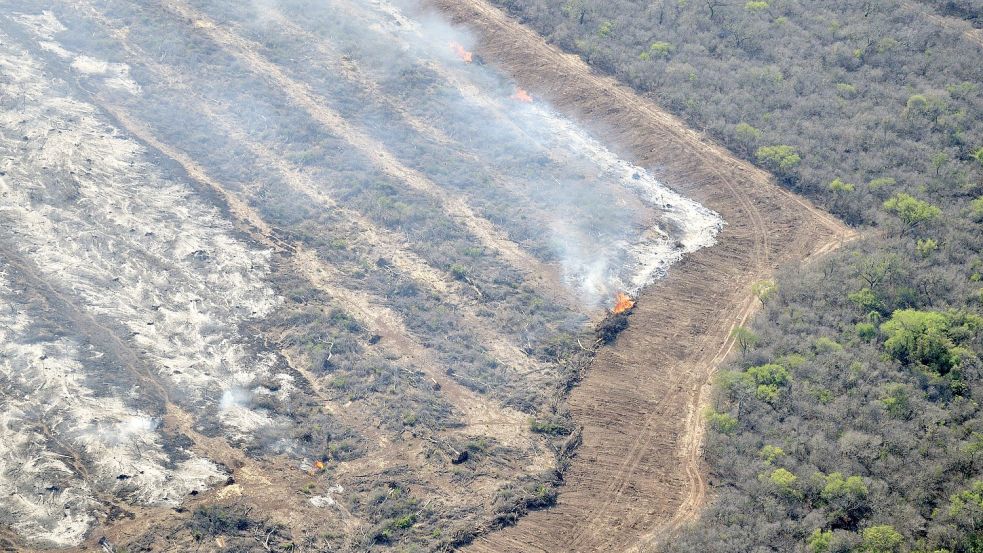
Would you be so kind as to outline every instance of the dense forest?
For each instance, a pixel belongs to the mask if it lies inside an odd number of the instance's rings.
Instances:
[[[783,185],[813,200],[862,232],[863,238],[814,264],[782,268],[774,284],[755,287],[765,307],[749,328],[739,328],[740,355],[719,375],[713,406],[707,413],[709,429],[706,453],[713,496],[701,519],[663,548],[670,551],[983,552],[983,362],[983,109],[981,47],[962,31],[979,25],[982,6],[977,0],[902,2],[894,0],[839,1],[631,0],[496,0],[497,4],[562,47],[628,83],[740,155],[773,172]]]

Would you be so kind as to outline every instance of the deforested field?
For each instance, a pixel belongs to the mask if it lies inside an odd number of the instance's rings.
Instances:
[[[731,157],[637,96],[555,49],[480,0],[458,2],[165,0],[1,0],[0,25],[0,541],[8,549],[302,551],[447,550],[473,543],[478,550],[505,551],[539,540],[543,550],[619,550],[653,539],[655,530],[691,517],[702,501],[700,408],[712,370],[733,346],[729,331],[756,309],[751,287],[779,265],[830,249],[851,235],[837,221],[777,187],[766,174]],[[612,314],[619,291],[638,301],[629,314]]]

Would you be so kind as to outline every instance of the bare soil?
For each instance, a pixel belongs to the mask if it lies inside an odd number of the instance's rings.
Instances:
[[[567,398],[575,422],[583,428],[583,442],[567,473],[556,507],[529,514],[516,525],[484,536],[468,548],[474,551],[619,551],[643,549],[696,517],[707,498],[707,487],[701,460],[704,423],[701,412],[707,401],[711,377],[734,346],[730,331],[750,318],[760,304],[750,291],[753,283],[770,278],[778,266],[805,262],[807,258],[827,252],[856,237],[856,233],[805,200],[781,189],[770,175],[737,158],[614,79],[593,70],[579,58],[547,44],[542,37],[482,0],[430,0],[430,5],[472,29],[479,35],[478,55],[502,67],[534,95],[574,118],[633,162],[656,172],[666,184],[721,214],[727,223],[716,245],[686,257],[669,271],[669,276],[644,290],[631,317],[631,325],[615,342],[601,351],[585,379]]]

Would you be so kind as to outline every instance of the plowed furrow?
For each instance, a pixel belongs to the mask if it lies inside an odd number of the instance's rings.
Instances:
[[[476,214],[464,201],[445,192],[422,174],[404,165],[382,145],[352,125],[337,113],[326,107],[327,102],[317,97],[306,85],[291,78],[278,66],[256,53],[258,46],[224,29],[186,4],[175,0],[162,0],[161,5],[179,17],[190,22],[218,46],[241,61],[255,73],[266,79],[279,88],[295,103],[331,132],[347,141],[386,173],[438,201],[446,212],[457,219],[484,245],[497,253],[509,264],[545,282],[559,282],[555,270],[545,265],[525,251],[490,222]]]

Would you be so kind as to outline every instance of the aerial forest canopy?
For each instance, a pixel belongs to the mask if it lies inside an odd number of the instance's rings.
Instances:
[[[758,1],[496,0],[497,4],[556,43],[635,87],[730,149],[775,174],[783,186],[807,196],[860,230],[864,237],[817,263],[780,272],[775,286],[761,286],[762,314],[747,328],[738,329],[738,358],[720,376],[710,412],[707,451],[713,499],[701,519],[665,548],[672,551],[983,551],[983,420],[980,410],[983,339],[983,123],[980,6],[979,1]]]

